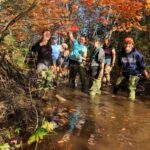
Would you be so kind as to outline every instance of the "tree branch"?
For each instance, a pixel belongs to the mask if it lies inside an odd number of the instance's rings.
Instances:
[[[25,16],[27,14],[41,2],[43,0],[34,0],[34,1],[28,9],[27,7],[27,9],[16,16],[11,20],[7,23],[6,23],[5,27],[1,30],[0,37],[1,38],[3,33],[7,30],[8,30],[9,26],[13,25],[14,24],[19,20]]]

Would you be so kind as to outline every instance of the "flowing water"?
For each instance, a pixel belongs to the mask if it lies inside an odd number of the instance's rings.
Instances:
[[[86,94],[83,93],[78,90],[72,90],[66,87],[65,88],[61,88],[56,92],[67,100],[65,103],[79,110],[81,119],[82,126],[74,131],[69,138],[69,142],[60,148],[56,147],[50,148],[52,146],[48,145],[44,148],[40,148],[40,150],[48,150],[52,149],[55,150],[150,150],[150,101],[141,99],[134,102],[129,101],[126,97],[122,96],[117,96],[113,97],[110,92],[102,92],[102,95],[92,98]],[[62,139],[65,133],[59,134],[58,140]]]

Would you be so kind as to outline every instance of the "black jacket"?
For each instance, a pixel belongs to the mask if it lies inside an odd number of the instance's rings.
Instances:
[[[31,51],[38,54],[37,59],[37,63],[43,63],[48,66],[52,65],[52,51],[50,43],[49,43],[46,45],[40,46],[40,42],[36,43],[32,48]]]

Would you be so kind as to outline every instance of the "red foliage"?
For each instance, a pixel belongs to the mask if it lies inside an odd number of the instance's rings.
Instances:
[[[71,31],[79,31],[79,29],[77,25],[72,25],[70,28]]]
[[[89,6],[91,6],[93,2],[93,0],[87,0],[88,7]]]

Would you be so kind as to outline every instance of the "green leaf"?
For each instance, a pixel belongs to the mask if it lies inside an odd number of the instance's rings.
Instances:
[[[42,128],[38,128],[35,133],[32,134],[29,138],[27,142],[29,145],[35,142],[40,142],[38,141],[43,139],[46,134],[47,136],[47,132],[48,133],[46,129]]]
[[[19,135],[20,135],[21,128],[16,128],[15,131],[16,134]]]
[[[0,150],[10,150],[10,145],[7,143],[3,144],[0,144]]]
[[[53,122],[44,121],[43,125],[42,123],[42,128],[46,129],[48,132],[52,132],[55,128],[56,124]]]

